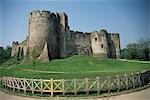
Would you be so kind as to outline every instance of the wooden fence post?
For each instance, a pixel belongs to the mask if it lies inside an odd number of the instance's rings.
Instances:
[[[76,79],[72,80],[74,81],[74,94],[76,97],[77,93],[77,80]]]
[[[33,77],[31,81],[32,85],[32,94],[34,94],[34,82]]]
[[[140,88],[141,84],[141,75],[138,71],[137,73],[138,79],[138,85]]]
[[[7,83],[6,80],[7,82],[6,78],[6,76],[4,80],[5,82],[5,88],[7,88]]]
[[[9,90],[9,77],[7,77],[7,87]]]
[[[125,83],[126,89],[127,91],[129,86],[127,85],[129,85],[128,82],[128,78],[127,74],[124,74],[125,79]]]
[[[89,95],[89,84],[88,80],[90,79],[86,78],[85,77],[86,89],[86,95]]]
[[[97,92],[98,96],[100,93],[100,81],[99,83],[100,79],[99,77],[96,77],[97,83]]]
[[[3,85],[4,82],[4,77],[3,75],[1,81],[3,86],[4,84]]]
[[[18,88],[18,92],[20,92],[20,86],[19,81],[20,83],[20,79],[21,78],[17,77]]]
[[[133,88],[135,88],[135,78],[133,73],[131,73],[132,80]]]
[[[65,81],[66,80],[62,79],[62,91],[64,97],[65,95]]]
[[[9,88],[11,91],[11,77],[9,77]]]
[[[6,77],[4,75],[3,79],[5,88],[6,88]]]
[[[51,96],[53,97],[54,96],[53,91],[54,87],[53,86],[53,78],[51,78],[51,89],[50,87],[51,91]]]
[[[6,85],[7,84],[6,81],[6,76],[4,80],[5,80],[5,88],[7,88]]]
[[[121,91],[120,90],[120,86],[121,88],[120,84],[120,80],[119,75],[116,75],[117,81],[117,89],[118,87],[117,92]]]
[[[41,84],[41,94],[43,94],[43,80],[42,79],[40,80]]]
[[[24,83],[24,88],[23,86],[24,90],[24,93],[26,93],[26,79],[25,78],[23,79]]]
[[[110,93],[111,89],[111,80],[109,76],[107,76],[108,82],[108,93]]]
[[[12,77],[13,87],[13,91],[15,91],[15,86],[14,77]]]
[[[14,88],[13,77],[11,77],[11,87],[14,91]]]

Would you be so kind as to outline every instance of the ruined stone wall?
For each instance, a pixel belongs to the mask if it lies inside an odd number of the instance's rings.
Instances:
[[[20,58],[27,55],[27,39],[22,42],[21,43],[17,42],[13,42],[12,44],[12,48],[11,55],[12,57],[17,56],[15,57],[20,57]]]
[[[115,56],[116,59],[119,59],[120,57],[120,38],[118,33],[113,34],[115,33],[111,34],[111,39],[113,43],[115,49],[116,50],[112,51]],[[112,48],[112,50],[113,50],[113,49]]]
[[[22,53],[24,57],[25,56],[27,55],[27,40],[29,39],[26,39],[26,40],[20,43],[19,45],[20,51],[21,49],[21,55]]]
[[[59,58],[63,58],[67,57],[67,52],[68,42],[67,38],[71,37],[70,36],[70,33],[68,28],[67,30],[68,22],[68,18],[66,14],[64,13],[58,13],[58,18],[57,16],[59,24],[57,31],[58,29],[58,40],[59,48],[58,46],[59,50]]]
[[[91,48],[90,35],[92,34],[88,33],[85,33],[76,31],[74,34],[75,34],[75,45],[76,51],[78,55],[92,55]]]
[[[109,54],[108,43],[108,35],[106,30],[102,30],[98,32],[96,31],[91,33],[91,44],[93,56],[97,56],[105,58],[107,58]]]
[[[18,50],[19,43],[18,42],[14,42],[14,40],[12,44],[11,57],[14,57],[16,54],[17,56]]]
[[[65,35],[65,46],[64,44],[65,48],[64,51],[65,49],[65,57],[72,56],[72,55],[77,54],[75,46],[75,36],[74,32],[67,29]]]
[[[110,33],[108,33],[108,45],[109,53],[108,51],[109,58],[116,58],[116,52],[114,44],[111,38],[112,34]]]

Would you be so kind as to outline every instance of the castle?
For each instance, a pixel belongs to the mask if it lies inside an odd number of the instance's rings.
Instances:
[[[77,31],[73,31],[69,29],[68,22],[68,16],[64,13],[52,13],[48,11],[34,11],[29,14],[28,33],[28,35],[26,39],[22,42],[21,43],[15,42],[12,43],[12,49],[11,56],[27,56],[33,58],[35,58],[42,61],[50,61],[51,59],[60,58],[65,58],[69,56],[76,55],[88,55],[95,56],[103,58],[120,58],[120,41],[119,34],[117,33],[109,33],[105,30],[96,31],[88,33],[85,33]]]

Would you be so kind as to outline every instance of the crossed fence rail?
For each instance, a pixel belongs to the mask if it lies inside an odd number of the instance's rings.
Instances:
[[[137,74],[135,74],[131,73],[130,75],[124,74],[124,76],[115,75],[117,76],[112,78],[108,76],[102,79],[103,78],[97,77],[92,79],[88,78],[82,79],[72,79],[68,80],[64,79],[58,80],[54,80],[51,78],[50,80],[38,79],[29,79],[23,78],[7,77],[5,76],[1,77],[1,84],[6,88],[12,89],[13,91],[18,90],[18,91],[22,90],[25,94],[27,91],[31,91],[33,95],[35,92],[39,92],[42,94],[46,92],[49,92],[51,96],[54,96],[55,93],[62,93],[64,97],[66,94],[67,93],[74,93],[75,96],[79,94],[78,93],[82,92],[86,94],[87,95],[89,95],[90,92],[97,92],[97,94],[99,94],[104,91],[107,93],[113,92],[114,90],[118,92],[124,89],[128,90],[130,88],[134,88],[141,85],[140,73],[138,71]]]

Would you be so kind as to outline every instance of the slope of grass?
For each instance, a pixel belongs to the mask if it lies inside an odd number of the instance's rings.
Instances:
[[[112,59],[102,59],[89,56],[75,56],[64,59],[56,59],[49,62],[39,63],[41,62],[36,62],[35,67],[36,71],[34,75],[33,72],[33,64],[31,63],[23,64],[19,64],[9,69],[1,69],[1,71],[2,75],[15,76],[15,77],[38,78],[44,78],[48,79],[51,78],[58,79],[62,78],[66,79],[77,78],[83,78],[87,77],[92,78],[98,76],[102,77],[107,75],[114,76],[117,74],[122,74],[126,73],[128,74],[132,72],[134,73],[138,71],[150,70],[150,63],[144,63],[132,62],[128,62]]]

